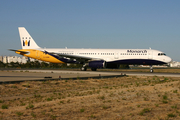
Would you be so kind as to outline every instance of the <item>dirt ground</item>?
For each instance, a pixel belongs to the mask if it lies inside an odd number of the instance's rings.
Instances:
[[[164,77],[159,77],[155,76],[151,77],[141,76],[142,77],[130,76],[125,77],[102,79],[74,80],[63,80],[41,81],[28,81],[15,84],[0,84],[0,120],[32,119],[36,120],[62,119],[62,120],[66,119],[83,120],[89,119],[90,120],[97,119],[110,120],[108,119],[117,120],[138,120],[167,120],[165,119],[173,120],[180,120],[180,78]]]

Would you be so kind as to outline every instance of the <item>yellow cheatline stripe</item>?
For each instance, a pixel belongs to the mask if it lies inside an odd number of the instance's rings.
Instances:
[[[18,54],[20,54],[24,56],[36,59],[43,61],[54,63],[65,63],[52,56],[48,54],[46,54],[43,52],[38,50],[32,49],[21,49],[15,52]],[[29,54],[25,54],[22,52],[29,52]]]

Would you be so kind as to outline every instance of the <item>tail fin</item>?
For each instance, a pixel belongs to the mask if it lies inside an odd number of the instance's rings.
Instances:
[[[18,27],[19,31],[20,38],[22,47],[22,49],[29,49],[40,48],[33,39],[24,27]]]

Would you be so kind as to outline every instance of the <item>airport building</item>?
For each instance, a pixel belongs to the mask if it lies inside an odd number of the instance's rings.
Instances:
[[[176,67],[180,68],[180,62],[178,62],[174,61],[170,63],[170,67]]]
[[[23,56],[24,57],[12,56],[0,56],[0,61],[4,63],[9,63],[13,62],[16,63],[17,62],[23,64],[27,63],[27,61],[32,61],[30,62],[38,61],[32,58],[30,58]]]
[[[2,57],[2,62],[5,63],[10,63],[12,62],[17,63],[15,62],[22,63],[27,63],[27,58],[23,56],[24,57],[12,56],[0,56],[1,59]]]
[[[3,56],[0,56],[0,62],[4,61],[3,60]]]
[[[4,63],[8,63],[7,58],[7,56],[3,56],[3,58],[2,62]]]
[[[22,61],[23,59],[19,57],[15,56],[7,56],[7,60],[8,62],[6,63],[11,63],[12,62],[17,63],[15,62],[22,63]]]

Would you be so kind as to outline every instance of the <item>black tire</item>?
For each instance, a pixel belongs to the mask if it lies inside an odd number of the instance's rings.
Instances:
[[[92,71],[96,71],[98,69],[96,68],[91,68]]]
[[[82,67],[81,70],[82,71],[86,71],[88,69],[86,67]]]

